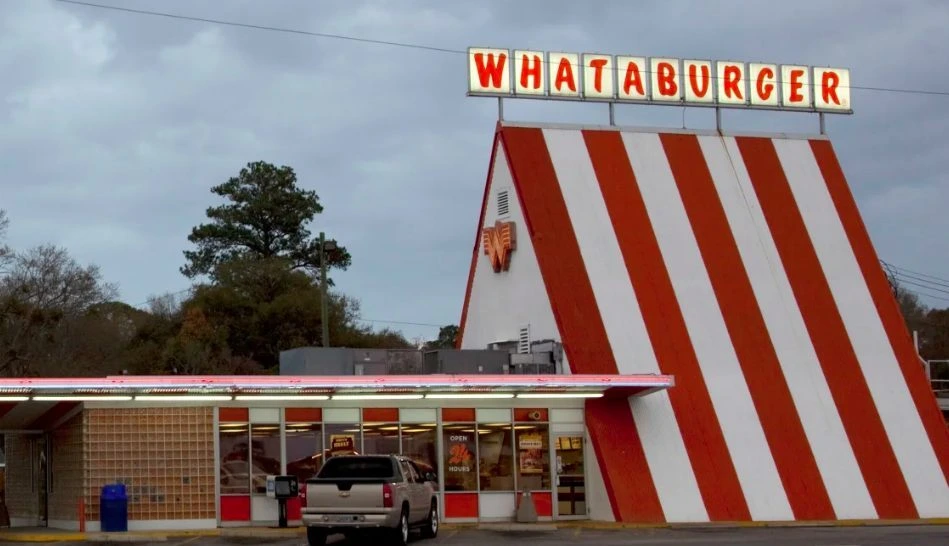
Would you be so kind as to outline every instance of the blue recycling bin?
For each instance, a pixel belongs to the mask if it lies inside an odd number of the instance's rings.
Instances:
[[[128,532],[128,500],[125,485],[121,484],[109,484],[102,487],[100,499],[100,524],[102,532]]]

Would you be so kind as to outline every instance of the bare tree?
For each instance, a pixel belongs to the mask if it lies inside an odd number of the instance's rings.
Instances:
[[[81,339],[89,333],[87,319],[94,308],[116,298],[117,287],[103,281],[98,266],[82,266],[70,257],[66,250],[50,245],[42,245],[25,251],[11,254],[7,275],[0,280],[0,375],[20,376],[37,374],[51,368],[70,370],[79,364],[73,349],[87,340]]]
[[[9,218],[4,210],[0,209],[0,274],[4,273],[6,264],[9,262],[12,252],[12,251],[8,246],[4,244],[6,237],[7,230],[9,226]]]

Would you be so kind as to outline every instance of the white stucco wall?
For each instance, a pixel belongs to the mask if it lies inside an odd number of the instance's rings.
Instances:
[[[479,229],[492,225],[498,220],[514,222],[516,231],[516,249],[512,252],[509,270],[495,273],[480,242],[462,344],[462,349],[483,349],[493,342],[516,340],[521,327],[529,326],[531,340],[552,339],[560,341],[560,337],[517,195],[503,148],[499,146],[495,158],[483,225]],[[508,214],[498,217],[498,191],[508,190],[509,208]],[[564,371],[568,373],[569,369],[564,356]]]

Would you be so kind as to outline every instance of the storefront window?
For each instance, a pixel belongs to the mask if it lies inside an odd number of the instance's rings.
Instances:
[[[251,424],[251,459],[252,469],[251,476],[253,494],[266,495],[266,476],[281,474],[280,427],[276,424]]]
[[[237,494],[250,494],[249,437],[248,426],[244,424],[234,424],[226,423],[221,424],[219,434],[220,456],[220,482],[222,495]]]
[[[518,489],[523,490],[551,490],[550,478],[549,449],[549,439],[548,424],[517,424],[515,428],[515,436],[517,451],[517,469]]]
[[[401,434],[402,454],[414,461],[423,475],[428,471],[438,476],[437,445],[437,429],[435,423],[413,424],[403,424]],[[432,484],[437,488],[438,484]]]
[[[400,453],[399,430],[399,423],[363,423],[363,439],[364,451],[367,454],[384,455],[396,455]]]
[[[317,474],[322,465],[323,460],[322,445],[322,426],[318,423],[287,423],[286,428],[286,438],[287,474],[296,476],[300,484]]]
[[[480,487],[481,491],[515,491],[513,460],[513,432],[511,423],[479,424],[478,441]]]
[[[324,452],[327,458],[335,456],[359,454],[363,453],[360,430],[360,424],[325,424],[325,431],[326,438]]]
[[[447,424],[443,426],[443,437],[445,469],[444,473],[445,487],[445,492],[460,491],[477,491],[478,483],[477,479],[478,473],[476,456],[475,423],[468,424]]]

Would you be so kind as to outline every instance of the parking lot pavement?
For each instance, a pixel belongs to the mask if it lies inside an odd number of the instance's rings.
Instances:
[[[412,544],[419,546],[476,546],[487,544],[494,546],[524,546],[528,544],[551,546],[576,546],[578,542],[600,546],[667,546],[671,545],[708,546],[740,545],[747,546],[946,546],[949,535],[949,526],[900,526],[893,527],[756,528],[742,529],[684,529],[600,530],[581,528],[570,528],[553,531],[505,531],[468,528],[443,528],[436,540],[426,540],[413,537]],[[133,543],[142,546],[304,546],[307,540],[302,536],[291,538],[236,537],[238,536],[173,538],[164,541],[142,542]],[[116,542],[87,541],[75,543],[57,543],[92,546],[115,546]],[[340,546],[356,543],[334,536],[329,543]]]

